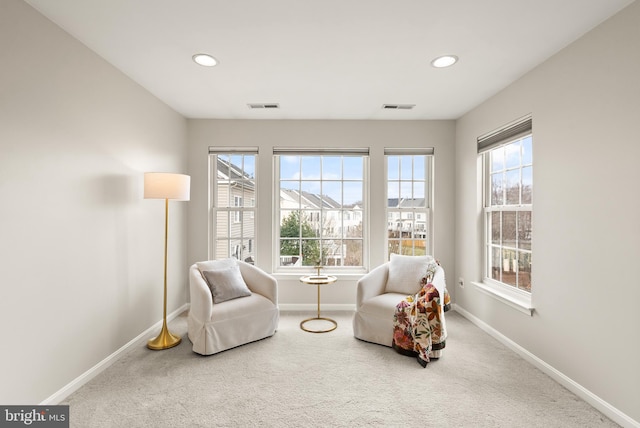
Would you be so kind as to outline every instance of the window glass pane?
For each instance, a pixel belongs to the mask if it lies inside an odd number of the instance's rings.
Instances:
[[[501,238],[501,212],[490,212],[491,220],[491,224],[490,222],[491,230],[490,235],[492,244],[500,244]]]
[[[307,208],[312,207],[318,205],[321,192],[321,186],[320,181],[300,181],[300,187],[303,194],[301,200],[301,206]]]
[[[427,157],[425,156],[416,155],[414,158],[414,163],[413,180],[426,180],[426,161]]]
[[[415,201],[414,207],[426,207],[426,191],[424,182],[413,182],[413,197]]]
[[[255,179],[255,162],[256,156],[254,155],[245,155],[243,159],[244,163],[243,170],[244,168],[244,173],[247,177],[251,179]]]
[[[358,180],[362,180],[364,175],[363,158],[358,156],[345,156],[343,159],[343,163],[344,179],[347,180],[353,179]]]
[[[248,263],[253,264],[255,263],[255,249],[253,243],[253,239],[247,239],[243,240],[243,258],[242,260]]]
[[[255,237],[255,232],[254,228],[255,220],[249,214],[249,212],[244,212],[242,218],[242,237],[246,239]]]
[[[228,233],[229,225],[229,212],[224,211],[220,212],[220,211],[216,213],[215,221],[216,227],[216,238],[225,238],[229,236],[229,231]]]
[[[280,237],[301,237],[300,227],[300,223],[301,213],[298,211],[281,211],[282,218],[280,228]]]
[[[491,205],[502,205],[504,200],[503,192],[504,188],[504,182],[503,173],[499,173],[491,175]]]
[[[301,167],[302,179],[309,180],[319,180],[321,177],[321,161],[319,156],[305,156],[301,158]]]
[[[217,258],[226,258],[230,257],[229,254],[229,244],[228,240],[220,239],[216,241],[215,252]]]
[[[503,276],[501,275],[502,269],[502,262],[501,251],[499,247],[491,247],[491,258],[490,262],[491,270],[491,278],[501,282]]]
[[[504,147],[500,147],[495,149],[490,152],[491,166],[491,172],[496,172],[504,170]]]
[[[324,204],[323,208],[340,208],[342,205],[342,182],[338,181],[323,181],[322,186],[322,197]]]
[[[388,182],[387,187],[388,207],[398,207],[399,189],[399,182],[397,181],[390,181],[392,182]]]
[[[280,239],[280,266],[286,266],[295,265],[301,258],[299,257],[300,251],[300,241],[297,239]]]
[[[232,257],[237,259],[242,260],[242,241],[240,240],[234,239],[229,241],[230,243],[230,257]]]
[[[235,154],[228,157],[231,163],[230,168],[230,177],[235,179],[241,177],[244,168],[243,161],[244,155]]]
[[[322,240],[322,264],[325,266],[344,266],[343,259],[344,257],[342,245],[342,240],[339,239],[335,240]]]
[[[413,176],[413,161],[412,156],[400,156],[400,178],[403,180],[411,180]]]
[[[363,245],[362,240],[344,240],[343,244],[345,251],[344,266],[363,266]]]
[[[527,211],[518,212],[518,248],[520,249],[531,250],[531,212]]]
[[[322,156],[322,179],[325,180],[338,179],[342,179],[342,164],[340,156]]]
[[[392,239],[388,239],[388,257],[390,257],[390,254],[400,254],[400,244],[399,240]]]
[[[412,199],[413,197],[413,193],[412,182],[408,181],[403,181],[401,182],[400,183],[400,198],[403,199]]]
[[[230,206],[230,189],[227,181],[219,180],[216,191],[217,195],[217,199],[216,206],[220,208],[225,208]]]
[[[508,212],[506,211],[502,213],[502,245],[507,247],[516,248],[516,212],[512,211]]]
[[[505,157],[506,165],[505,165],[507,169],[519,167],[520,165],[520,142],[516,142],[505,146]]]
[[[362,238],[362,211],[353,211],[352,213],[346,212],[343,218],[343,237],[358,238]]]
[[[388,238],[399,238],[400,236],[400,228],[398,223],[396,219],[400,217],[398,212],[391,212],[389,213],[388,224]]]
[[[320,241],[317,239],[301,239],[302,261],[302,266],[315,266],[320,259]]]
[[[531,253],[523,252],[519,252],[518,257],[518,276],[517,280],[518,284],[518,288],[531,293]]]
[[[357,203],[362,207],[363,197],[363,181],[353,181],[351,182],[344,182],[343,189],[344,189],[343,196],[343,203],[345,207],[350,207]]]
[[[281,156],[279,160],[279,165],[280,169],[279,172],[280,178],[285,180],[290,179],[300,179],[300,156]]]
[[[338,238],[342,237],[342,232],[341,211],[323,211],[323,221],[322,225],[323,237],[334,237]]]
[[[413,255],[419,256],[426,255],[427,255],[426,247],[427,243],[428,242],[424,239],[418,239],[413,241],[414,247],[414,251]],[[424,238],[425,234],[421,233],[417,235]]]
[[[390,180],[397,180],[400,178],[399,171],[399,157],[397,156],[387,156],[387,179]]]
[[[228,213],[230,213],[231,222],[230,231],[230,235],[233,237],[241,236],[241,229],[239,224],[241,223],[242,217],[242,211],[232,210]]]
[[[532,178],[532,167],[523,167],[522,170],[522,204],[532,204],[532,187],[533,183]]]
[[[215,157],[217,166],[217,171],[222,179],[227,181],[230,175],[229,169],[230,161],[230,157],[227,155],[219,155]]]
[[[516,275],[517,265],[516,252],[513,250],[503,249],[502,254],[502,282],[507,283],[505,284],[516,286]]]
[[[413,253],[413,248],[412,241],[410,240],[405,239],[401,239],[400,242],[399,254],[404,255],[412,255]]]
[[[519,188],[520,180],[520,169],[510,170],[506,172],[506,200],[505,204],[520,204],[520,186]]]

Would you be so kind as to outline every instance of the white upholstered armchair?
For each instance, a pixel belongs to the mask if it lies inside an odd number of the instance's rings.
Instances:
[[[353,319],[353,329],[355,337],[362,340],[390,347],[392,346],[394,329],[394,315],[397,305],[409,295],[415,295],[423,287],[420,281],[425,275],[426,260],[434,260],[427,256],[421,257],[399,256],[392,254],[391,261],[378,266],[362,277],[357,283],[356,312]],[[444,271],[441,266],[437,265],[431,282],[436,288],[441,296],[445,296],[446,285]]]
[[[278,290],[276,279],[257,267],[239,260],[228,259],[220,265],[220,261],[200,262],[191,266],[189,272],[191,306],[188,317],[188,336],[193,345],[193,352],[204,355],[213,354],[271,336],[275,333],[279,321]],[[213,303],[217,297],[220,301],[220,291],[210,287],[209,282],[220,280],[224,283],[226,279],[220,277],[227,274],[227,270],[234,269],[227,263],[236,264],[241,276],[233,279],[246,285],[249,291],[241,293],[241,297],[227,299],[218,303]]]

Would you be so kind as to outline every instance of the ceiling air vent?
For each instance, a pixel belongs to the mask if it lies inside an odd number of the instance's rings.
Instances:
[[[279,109],[279,104],[277,103],[250,103],[252,104],[248,104],[249,108],[252,109]]]
[[[409,110],[415,108],[415,104],[383,104],[382,108],[385,109]]]

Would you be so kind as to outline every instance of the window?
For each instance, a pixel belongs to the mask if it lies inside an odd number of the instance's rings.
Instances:
[[[210,159],[211,181],[210,191],[211,197],[211,235],[210,253],[213,259],[232,257],[255,264],[255,257],[256,203],[256,167],[257,149],[246,149],[210,147],[209,152]]]
[[[393,253],[407,255],[418,255],[433,254],[432,240],[430,235],[431,205],[431,168],[433,149],[385,149],[387,188],[387,256]]]
[[[368,156],[368,150],[320,150],[306,151],[299,149],[282,149],[274,148],[275,159],[277,207],[277,223],[276,267],[288,269],[300,266],[313,266],[317,264],[339,270],[363,267],[365,258],[365,221],[366,217],[365,184]]]
[[[485,282],[494,282],[513,290],[530,293],[532,284],[531,274],[532,258],[531,244],[532,230],[532,202],[533,182],[532,133],[531,118],[527,117],[486,137],[481,137],[478,141],[479,152],[482,153],[484,165],[484,207],[485,229],[484,256],[484,272]]]

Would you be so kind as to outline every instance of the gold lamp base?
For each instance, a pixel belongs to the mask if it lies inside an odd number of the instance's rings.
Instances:
[[[166,324],[163,323],[162,329],[159,335],[155,338],[148,341],[147,347],[152,350],[162,350],[171,348],[176,346],[181,343],[181,338],[169,332],[167,328]]]

